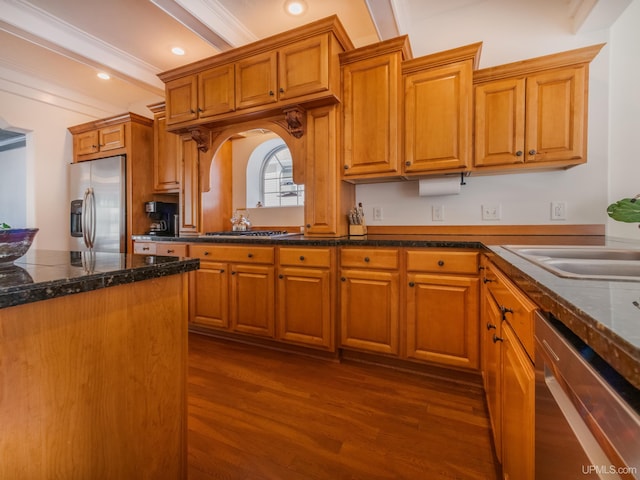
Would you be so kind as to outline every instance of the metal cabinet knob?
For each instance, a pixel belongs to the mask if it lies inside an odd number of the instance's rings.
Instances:
[[[415,283],[414,282],[410,282],[408,283],[409,287],[414,287],[415,285]]]
[[[305,258],[302,254],[299,258],[300,261],[304,261],[305,259]]]
[[[280,87],[279,90],[280,93],[284,93],[285,92],[284,88]]]
[[[370,258],[368,257],[364,257],[364,262],[368,263],[370,262]]]
[[[515,155],[519,157],[523,155],[523,151],[519,151],[521,150],[517,151],[516,151]]]
[[[535,149],[532,149],[528,151],[529,155],[536,155],[537,153]]]
[[[486,326],[487,330],[495,329],[497,328],[496,325],[492,324],[489,322],[487,322]]]
[[[348,170],[349,168],[349,166],[345,164],[344,167],[343,165],[344,170]]]
[[[345,277],[341,277],[341,281],[344,282],[346,281],[346,278]]]
[[[224,273],[225,271],[225,269],[220,269],[220,273]]]
[[[253,258],[254,255],[252,253],[248,253],[247,257],[249,258]]]
[[[204,254],[204,256],[206,256],[210,255],[210,252],[206,251],[202,254]]]
[[[484,279],[483,277],[483,283],[487,284],[486,283],[494,282],[494,280],[490,279],[485,277]]]
[[[285,278],[284,277],[284,275],[280,274],[279,274],[278,278],[281,279]]]
[[[167,253],[174,253],[174,250],[173,249],[169,249],[168,248]]]
[[[271,89],[269,92],[269,96],[274,96],[275,95],[273,91]]]
[[[440,267],[444,266],[445,262],[443,260],[439,260],[437,263]]]
[[[503,338],[499,337],[495,334],[493,334],[492,341],[493,339],[493,343],[497,343],[498,341],[502,342],[504,341]]]
[[[405,164],[406,166],[410,166],[411,164],[411,162],[410,161],[406,161]]]

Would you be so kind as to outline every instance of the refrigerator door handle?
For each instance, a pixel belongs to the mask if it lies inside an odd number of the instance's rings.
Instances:
[[[81,226],[83,238],[84,243],[87,248],[90,248],[89,241],[88,231],[87,212],[88,208],[89,188],[87,188],[84,193],[82,205],[82,211]]]
[[[94,191],[91,187],[87,190],[89,191],[90,205],[89,233],[88,235],[89,239],[89,248],[93,248],[95,244],[96,230],[96,221],[97,217],[95,197]]]

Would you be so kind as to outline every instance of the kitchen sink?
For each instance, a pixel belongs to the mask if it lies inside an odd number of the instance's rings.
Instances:
[[[546,246],[538,247],[505,245],[504,248],[551,272],[560,277],[579,279],[589,279],[631,281],[640,281],[640,249],[631,249],[591,246],[587,247],[579,246]]]

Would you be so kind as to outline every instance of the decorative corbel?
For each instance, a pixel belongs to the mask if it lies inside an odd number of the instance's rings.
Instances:
[[[286,123],[288,132],[294,137],[300,139],[304,134],[304,110],[298,106],[287,109],[284,110],[285,118]]]
[[[190,132],[192,139],[196,142],[198,150],[204,153],[208,151],[210,147],[211,143],[211,133],[208,129],[200,128],[193,128]]]

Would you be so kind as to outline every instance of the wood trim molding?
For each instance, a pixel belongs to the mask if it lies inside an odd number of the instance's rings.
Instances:
[[[368,234],[423,235],[463,235],[467,236],[484,235],[500,236],[504,235],[548,236],[552,235],[563,236],[605,236],[605,224],[580,224],[578,225],[465,225],[433,226],[382,226],[368,225]]]

